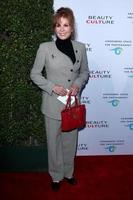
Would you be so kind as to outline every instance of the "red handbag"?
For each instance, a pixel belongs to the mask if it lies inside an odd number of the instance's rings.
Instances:
[[[74,129],[81,128],[85,127],[86,123],[86,108],[84,104],[79,104],[78,101],[77,97],[75,95],[75,105],[73,106],[71,106],[71,95],[69,95],[67,101],[66,105],[64,110],[62,110],[61,115],[61,121],[62,119],[61,127],[62,131],[66,132],[69,131],[73,130]]]

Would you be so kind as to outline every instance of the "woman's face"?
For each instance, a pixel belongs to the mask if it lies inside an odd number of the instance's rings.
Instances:
[[[73,32],[73,30],[70,24],[68,19],[63,17],[62,16],[56,25],[55,28],[55,32],[58,38],[62,40],[64,40],[70,37],[72,32]]]

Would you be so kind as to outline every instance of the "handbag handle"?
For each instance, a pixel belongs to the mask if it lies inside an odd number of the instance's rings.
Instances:
[[[67,103],[66,104],[65,109],[71,108],[71,94],[69,94],[67,99]],[[74,95],[75,101],[75,105],[78,105],[78,100],[76,96],[77,95]]]

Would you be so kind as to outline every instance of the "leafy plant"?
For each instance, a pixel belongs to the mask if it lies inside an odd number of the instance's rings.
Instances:
[[[0,11],[0,56],[1,54],[0,63],[1,63],[0,70],[0,145],[42,145],[45,141],[44,133],[45,131],[43,117],[40,110],[41,98],[41,92],[32,82],[29,75],[36,55],[36,52],[40,43],[51,40],[52,32],[52,28],[51,23],[53,11],[53,0],[24,0],[6,0],[1,2]]]

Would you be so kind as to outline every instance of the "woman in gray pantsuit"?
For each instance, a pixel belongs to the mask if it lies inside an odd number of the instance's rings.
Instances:
[[[58,9],[53,18],[53,26],[56,37],[56,40],[40,44],[32,70],[30,76],[34,83],[38,85],[42,90],[42,105],[41,110],[45,117],[45,123],[47,139],[48,155],[48,167],[49,173],[52,179],[52,189],[55,191],[59,190],[61,180],[65,179],[70,185],[75,185],[77,182],[74,176],[74,159],[76,151],[77,143],[77,129],[70,132],[61,133],[61,112],[65,106],[62,102],[57,99],[58,96],[65,96],[69,91],[72,95],[76,95],[79,97],[80,93],[84,86],[87,82],[89,75],[85,45],[82,43],[72,40],[72,37],[74,33],[74,18],[73,13],[71,9],[62,7],[63,8]],[[42,74],[42,71],[45,66],[46,76],[45,78]]]

